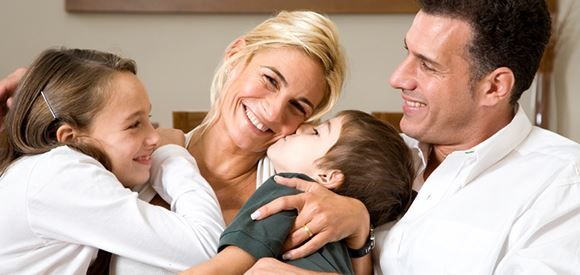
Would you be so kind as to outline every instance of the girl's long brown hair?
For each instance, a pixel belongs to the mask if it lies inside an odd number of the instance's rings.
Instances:
[[[15,101],[4,122],[5,127],[0,134],[0,175],[4,173],[8,166],[22,156],[40,154],[64,144],[59,143],[56,137],[56,130],[65,123],[78,130],[87,130],[96,114],[102,109],[109,94],[108,84],[114,73],[123,72],[136,73],[135,61],[128,59],[121,58],[113,54],[93,50],[77,49],[50,49],[45,51],[34,61],[17,89]],[[110,163],[106,155],[100,150],[87,144],[75,140],[65,145],[70,146],[99,160],[106,168],[110,170]],[[51,112],[49,105],[54,112],[55,118]],[[45,95],[46,100],[42,97],[41,92]]]

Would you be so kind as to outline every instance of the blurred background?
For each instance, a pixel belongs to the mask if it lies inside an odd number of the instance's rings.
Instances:
[[[230,42],[273,14],[223,14],[117,13],[70,13],[65,10],[65,0],[5,0],[0,2],[0,24],[2,28],[0,55],[0,76],[4,77],[18,67],[27,66],[43,50],[50,47],[92,48],[112,52],[135,60],[138,65],[138,75],[147,87],[153,106],[152,119],[164,127],[172,127],[172,111],[207,111],[210,105],[209,88],[214,71],[221,60],[226,47]],[[400,112],[402,102],[398,92],[389,86],[388,81],[390,75],[406,54],[403,48],[403,38],[413,19],[413,13],[400,14],[385,13],[381,14],[328,14],[337,25],[347,57],[349,71],[343,95],[334,112],[346,109],[358,109],[369,112]],[[550,88],[549,128],[580,143],[580,108],[574,106],[580,103],[580,7],[576,0],[558,0],[557,39]],[[533,117],[535,96],[533,89],[520,100],[531,119]]]

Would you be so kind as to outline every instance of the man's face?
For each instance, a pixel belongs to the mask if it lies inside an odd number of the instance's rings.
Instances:
[[[468,59],[468,44],[472,37],[472,28],[465,22],[460,20],[426,14],[420,11],[417,15],[405,38],[405,46],[408,51],[408,55],[391,76],[390,83],[393,87],[401,90],[404,116],[400,125],[403,132],[423,142],[438,145],[455,145],[462,144],[477,127],[477,97],[471,89],[470,77],[471,69]]]

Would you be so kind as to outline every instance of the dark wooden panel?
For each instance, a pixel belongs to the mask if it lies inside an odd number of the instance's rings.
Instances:
[[[183,130],[181,131],[188,132],[200,124],[206,116],[207,112],[199,112],[179,111],[175,111],[172,113],[173,117],[173,128]]]
[[[395,112],[372,112],[372,115],[382,121],[390,124],[394,127],[400,132],[401,132],[400,127],[400,122],[403,116],[403,113]]]
[[[326,13],[414,13],[418,10],[418,6],[414,0],[66,0],[65,5],[68,12],[116,12],[131,13],[135,12],[140,13],[272,13],[282,10],[295,10],[302,9],[313,10]]]

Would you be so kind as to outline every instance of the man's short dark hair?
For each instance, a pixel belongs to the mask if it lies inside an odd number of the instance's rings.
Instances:
[[[499,67],[509,67],[515,75],[515,85],[509,103],[516,104],[522,93],[530,87],[541,60],[545,48],[549,40],[551,32],[551,21],[548,9],[544,0],[419,0],[423,12],[433,15],[454,18],[468,22],[472,28],[474,37],[468,46],[468,50],[472,63],[472,80],[477,80]]]

